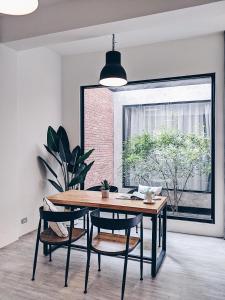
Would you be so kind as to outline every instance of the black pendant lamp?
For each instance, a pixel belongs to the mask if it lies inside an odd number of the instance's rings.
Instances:
[[[109,86],[113,87],[122,86],[127,84],[127,77],[126,72],[122,66],[121,63],[121,53],[117,51],[115,51],[115,36],[113,33],[112,38],[112,51],[108,51],[106,54],[106,63],[102,70],[100,74],[100,78],[99,83],[104,86]]]

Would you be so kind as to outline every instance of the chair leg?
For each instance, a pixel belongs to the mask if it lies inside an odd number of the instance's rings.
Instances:
[[[143,219],[141,222],[141,230],[140,228],[141,234],[140,249],[140,279],[142,282],[143,278]]]
[[[84,292],[86,295],[87,291],[88,279],[89,275],[90,263],[91,254],[91,250],[89,249],[88,248],[88,252],[87,261],[86,268],[85,283],[85,287]]]
[[[126,281],[127,266],[128,258],[128,252],[125,257],[124,264],[123,278],[122,285],[121,300],[125,299],[124,298],[125,287]]]
[[[84,215],[83,220],[83,228],[85,231],[86,227],[86,217]]]
[[[112,218],[115,219],[115,213],[113,211],[112,216]],[[112,234],[114,234],[114,230],[112,230]]]
[[[69,265],[70,260],[70,256],[71,244],[68,245],[67,258],[66,266],[65,277],[65,287],[68,287],[67,281],[68,279]]]
[[[35,279],[35,275],[37,262],[38,253],[39,243],[39,236],[38,234],[36,241],[35,253],[34,257],[33,268],[32,281],[36,280]]]
[[[125,214],[125,219],[129,218],[128,217],[128,214]],[[127,230],[125,230],[125,235],[127,235]]]
[[[52,249],[50,244],[49,246],[49,262],[53,261],[52,260]]]
[[[102,255],[98,254],[98,270],[100,273],[101,269],[101,256]]]
[[[136,232],[138,235],[138,224],[136,227]]]

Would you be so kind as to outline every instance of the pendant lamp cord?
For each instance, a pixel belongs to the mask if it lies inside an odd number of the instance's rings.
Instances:
[[[112,34],[112,51],[115,51],[115,42],[116,44],[115,39],[115,34]]]

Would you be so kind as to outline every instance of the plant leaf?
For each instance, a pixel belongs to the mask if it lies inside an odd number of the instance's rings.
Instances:
[[[71,157],[70,162],[68,166],[68,171],[73,174],[74,174],[77,168],[77,166],[76,162],[79,157],[80,157],[81,149],[79,145],[77,146],[73,149],[73,150],[71,154]]]
[[[77,176],[73,178],[70,182],[68,186],[69,187],[75,186],[76,184],[81,183],[79,182],[83,179],[79,176]]]
[[[50,126],[48,127],[47,136],[47,144],[50,150],[55,152],[59,152],[59,138],[55,130]]]
[[[70,164],[73,166],[75,166],[77,159],[80,157],[81,149],[79,145],[77,146],[73,149],[73,150],[71,154],[71,159]]]
[[[87,164],[85,163],[80,164],[77,168],[76,171],[77,176],[78,175],[82,173],[81,172],[87,167]]]
[[[90,164],[86,165],[87,164],[81,165],[83,166],[83,170],[78,174],[76,174],[76,175],[70,182],[68,186],[70,187],[75,185],[79,183],[83,183],[88,172],[91,168],[94,163],[94,162],[93,160]]]
[[[79,158],[76,163],[77,164],[79,164],[83,162],[91,155],[94,150],[95,149],[92,149],[86,152],[86,153],[79,157]]]
[[[42,157],[38,156],[38,158],[45,166],[53,175],[56,179],[57,177],[57,175],[49,165]]]
[[[68,164],[67,168],[68,172],[73,173],[74,173],[74,166],[70,164]]]
[[[87,165],[86,163],[81,163],[83,164],[73,166],[69,164],[68,167],[68,171],[72,173],[73,175],[77,176],[81,175],[80,174],[84,169]]]
[[[65,149],[70,149],[69,141],[68,136],[65,130],[62,126],[60,126],[57,131],[57,134],[63,145]]]
[[[58,184],[54,181],[49,179],[48,180],[59,192],[63,192],[63,188]]]
[[[62,160],[63,161],[67,163],[69,163],[71,158],[71,154],[69,149],[64,146],[61,140],[59,140],[59,154]]]
[[[61,161],[57,158],[57,157],[51,150],[47,145],[44,145],[44,146],[49,153],[55,158],[60,165],[62,165]]]
[[[92,166],[94,163],[94,161],[93,161],[89,164],[84,166],[86,167],[84,168],[83,169],[80,173],[79,176],[83,178],[83,181],[80,183],[83,183],[85,179],[87,174],[90,170]]]

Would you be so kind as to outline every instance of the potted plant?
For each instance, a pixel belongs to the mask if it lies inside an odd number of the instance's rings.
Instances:
[[[109,198],[109,193],[110,187],[109,183],[105,178],[105,180],[101,182],[101,184],[102,186],[101,185],[102,198]]]
[[[55,170],[49,164],[46,160],[39,156],[38,159],[54,177],[54,179],[47,179],[59,192],[67,191],[71,189],[78,189],[80,185],[84,183],[87,174],[90,170],[94,162],[86,163],[86,161],[95,149],[92,149],[83,154],[81,150],[80,146],[76,146],[71,152],[68,136],[64,128],[61,125],[56,132],[50,125],[47,133],[47,145],[44,146],[48,153],[54,158],[55,162],[54,166]]]

